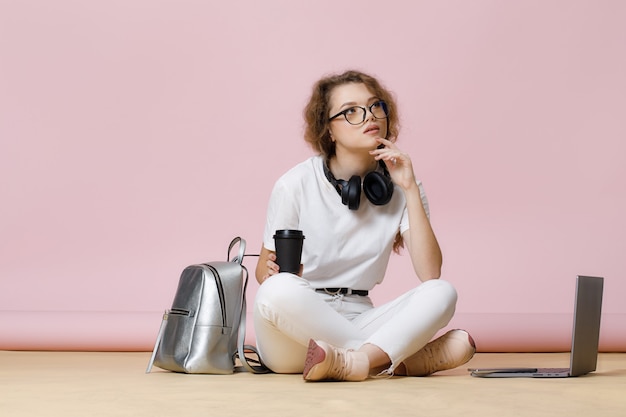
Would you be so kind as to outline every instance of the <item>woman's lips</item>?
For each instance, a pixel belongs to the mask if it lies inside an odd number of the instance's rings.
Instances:
[[[369,125],[364,131],[364,133],[368,134],[369,133],[378,133],[380,129],[378,126],[374,125]]]

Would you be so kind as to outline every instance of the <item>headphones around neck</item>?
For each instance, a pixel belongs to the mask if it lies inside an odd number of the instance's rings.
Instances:
[[[343,204],[348,206],[350,210],[356,210],[360,207],[361,192],[361,188],[370,202],[375,205],[385,205],[390,201],[393,194],[394,186],[389,174],[382,161],[379,162],[379,167],[383,169],[381,174],[378,170],[372,171],[366,174],[361,185],[361,178],[355,174],[348,181],[341,179],[336,179],[330,170],[327,161],[324,161],[323,166],[325,175],[328,180],[335,188],[341,197]]]

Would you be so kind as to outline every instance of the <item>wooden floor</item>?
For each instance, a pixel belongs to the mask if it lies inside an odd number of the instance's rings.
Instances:
[[[626,353],[600,354],[597,372],[583,377],[547,380],[531,379],[483,379],[470,377],[464,367],[425,378],[408,378],[398,377],[370,380],[359,383],[305,383],[299,375],[252,375],[245,373],[221,376],[213,375],[185,375],[166,372],[157,368],[150,374],[144,373],[150,353],[42,352],[0,351],[0,416],[9,417],[35,416],[39,417],[156,416],[336,416],[460,416],[626,416]],[[569,353],[540,354],[512,353],[503,354],[484,353],[476,355],[468,365],[479,367],[518,366],[569,366]]]

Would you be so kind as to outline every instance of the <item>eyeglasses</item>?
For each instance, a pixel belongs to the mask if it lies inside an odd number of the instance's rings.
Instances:
[[[367,108],[376,119],[383,119],[387,118],[389,114],[387,104],[383,100],[379,100],[368,107],[368,108],[360,106],[354,106],[344,110],[329,118],[328,120],[331,121],[340,116],[343,115],[348,123],[355,125],[361,124],[365,121],[367,113]]]

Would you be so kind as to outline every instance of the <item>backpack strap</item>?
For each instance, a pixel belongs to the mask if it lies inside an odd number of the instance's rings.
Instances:
[[[249,345],[245,345],[246,317],[245,284],[244,286],[244,292],[242,306],[241,318],[238,332],[239,332],[238,336],[237,353],[243,368],[247,371],[253,373],[269,373],[270,371],[264,364],[261,359],[255,346]],[[249,358],[244,355],[247,351],[256,355],[258,359]],[[251,363],[255,363],[257,365],[251,365]],[[246,285],[247,283],[247,276],[246,278]],[[247,269],[246,271],[246,277],[247,275]]]
[[[154,363],[158,348],[162,339],[166,323],[168,319],[168,311],[165,311],[162,320],[160,327],[154,347],[152,353],[149,363],[146,370],[146,373],[150,373]]]
[[[253,373],[269,373],[270,371],[263,363],[255,346],[249,345],[245,345],[246,321],[247,310],[246,295],[249,274],[247,269],[242,263],[245,255],[246,241],[240,237],[236,237],[230,243],[228,251],[227,260],[231,257],[230,252],[235,245],[239,242],[239,252],[237,256],[230,261],[240,263],[245,276],[244,279],[240,317],[238,332],[237,352],[234,353],[233,356],[238,356],[243,368],[247,371]],[[249,358],[245,356],[246,351],[256,355],[258,359]],[[257,365],[251,365],[252,362]]]

